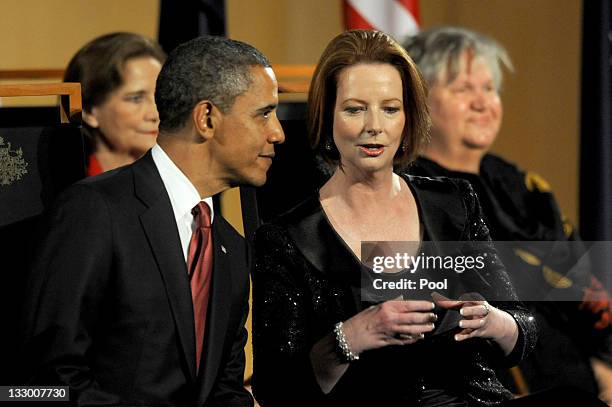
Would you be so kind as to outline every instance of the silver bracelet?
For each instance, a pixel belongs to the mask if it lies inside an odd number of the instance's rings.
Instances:
[[[345,335],[343,329],[343,322],[337,322],[334,327],[334,333],[336,341],[336,352],[340,358],[340,360],[344,363],[352,362],[359,359],[359,355],[352,352],[348,343]]]

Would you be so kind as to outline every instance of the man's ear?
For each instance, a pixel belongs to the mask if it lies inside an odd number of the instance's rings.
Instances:
[[[83,110],[82,115],[82,120],[88,125],[92,128],[98,128],[99,124],[97,116],[97,110],[94,106],[90,112]]]
[[[222,119],[222,115],[218,108],[210,101],[205,100],[199,102],[192,111],[192,117],[194,124],[194,126],[200,136],[205,140],[207,140],[213,137],[216,130]]]

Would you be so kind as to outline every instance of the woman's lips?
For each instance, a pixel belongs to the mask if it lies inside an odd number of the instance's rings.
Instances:
[[[154,136],[155,138],[158,134],[159,133],[158,130],[153,130],[151,131],[141,131],[141,133],[150,136]]]
[[[376,157],[380,155],[384,152],[384,147],[380,145],[360,145],[359,148],[363,153],[370,157]]]
[[[477,117],[469,119],[469,122],[473,124],[475,124],[479,126],[486,126],[493,122],[493,119],[487,116],[488,117]]]

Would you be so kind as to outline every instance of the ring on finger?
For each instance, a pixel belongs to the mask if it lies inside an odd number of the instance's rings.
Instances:
[[[485,313],[484,316],[487,316],[490,312],[490,306],[486,302],[482,304],[485,309]]]
[[[395,339],[407,340],[411,340],[414,339],[414,336],[410,334],[399,333],[395,335]]]

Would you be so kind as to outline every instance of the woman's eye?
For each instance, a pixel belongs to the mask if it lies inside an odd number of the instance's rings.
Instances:
[[[387,113],[390,114],[396,113],[400,111],[400,108],[396,107],[386,107],[382,109]]]
[[[363,110],[365,110],[361,107],[347,107],[343,110],[347,113],[350,114],[357,114]]]
[[[129,95],[131,96],[126,96],[125,100],[129,102],[135,103],[139,103],[143,101],[144,97],[143,95]]]

